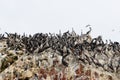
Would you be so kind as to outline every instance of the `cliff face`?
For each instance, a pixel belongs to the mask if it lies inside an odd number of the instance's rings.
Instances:
[[[92,29],[85,34],[77,35],[73,30],[70,34],[70,32],[66,32],[62,34],[49,34],[37,33],[34,35],[25,36],[25,35],[21,36],[15,33],[16,34],[6,33],[8,37],[5,37],[1,35],[0,40],[0,53],[1,51],[0,58],[0,74],[1,80],[7,79],[11,80],[16,79],[20,79],[27,80],[25,79],[32,80],[34,79],[39,80],[119,80],[120,76],[120,45],[118,42],[114,42],[110,41],[109,43],[107,42],[103,42],[103,41],[100,35],[96,38],[92,38],[89,34],[91,30]]]

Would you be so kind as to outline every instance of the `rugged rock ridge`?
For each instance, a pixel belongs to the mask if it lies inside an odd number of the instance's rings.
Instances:
[[[103,41],[101,36],[96,37],[98,38],[93,38],[90,36],[91,28],[90,29],[86,34],[77,35],[74,31],[70,32],[68,31],[62,34],[54,34],[48,33],[50,34],[37,33],[32,36],[33,35],[26,36],[25,34],[21,36],[16,33],[15,34],[9,33],[5,33],[7,34],[6,38],[2,33],[0,36],[1,46],[0,50],[1,54],[1,75],[3,79],[6,73],[6,76],[10,75],[10,80],[14,78],[19,78],[24,79],[28,78],[32,80],[33,78],[51,80],[106,80],[116,80],[120,78],[120,46],[119,42],[115,42],[109,41],[109,44],[106,40],[106,42]],[[30,75],[25,75],[23,74],[27,73]]]

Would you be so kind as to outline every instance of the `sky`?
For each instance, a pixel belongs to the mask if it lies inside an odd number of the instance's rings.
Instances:
[[[49,32],[54,33],[59,33],[59,30],[61,30],[61,32],[71,31],[73,27],[76,33],[80,34],[82,29],[83,33],[84,33],[90,29],[85,27],[85,26],[89,24],[92,28],[92,32],[91,33],[92,37],[96,37],[100,35],[102,36],[104,40],[108,40],[111,39],[112,41],[116,41],[120,42],[120,4],[120,0],[0,0],[0,33],[8,32],[9,33],[13,33],[18,32],[16,33],[23,34],[24,32],[27,34],[33,34],[38,32],[49,33]]]

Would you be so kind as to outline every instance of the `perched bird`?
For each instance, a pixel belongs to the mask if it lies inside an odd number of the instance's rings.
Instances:
[[[89,24],[84,27],[90,27],[92,25]]]

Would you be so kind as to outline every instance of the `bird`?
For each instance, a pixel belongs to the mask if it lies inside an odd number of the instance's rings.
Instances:
[[[90,27],[92,25],[89,24],[84,27]]]
[[[116,30],[112,29],[112,33],[113,32]]]

